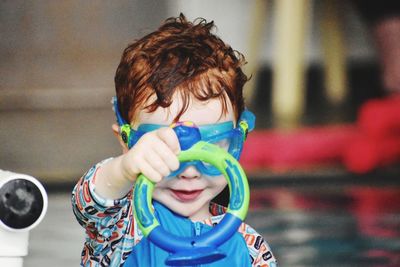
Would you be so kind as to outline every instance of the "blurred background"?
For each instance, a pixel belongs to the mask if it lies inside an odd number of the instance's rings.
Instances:
[[[253,189],[251,209],[248,220],[269,242],[282,266],[400,266],[400,183],[399,179],[400,139],[400,102],[396,96],[400,94],[400,40],[399,5],[388,1],[280,0],[238,0],[98,1],[48,1],[5,1],[0,1],[0,168],[35,176],[44,184],[50,195],[48,215],[40,226],[32,232],[29,256],[25,260],[25,266],[52,266],[55,260],[58,266],[78,266],[84,234],[71,213],[69,198],[73,185],[90,166],[103,159],[121,153],[111,130],[114,119],[110,101],[114,93],[113,78],[123,50],[130,43],[157,28],[166,18],[184,13],[190,20],[200,17],[215,21],[217,34],[235,49],[244,54],[248,62],[244,72],[252,77],[246,88],[245,94],[248,107],[257,115],[256,131],[249,136],[242,160]]]

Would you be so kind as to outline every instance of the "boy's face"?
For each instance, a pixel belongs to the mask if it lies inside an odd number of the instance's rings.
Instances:
[[[217,176],[207,176],[201,173],[193,166],[189,166],[181,173],[175,177],[165,178],[160,182],[156,184],[153,194],[153,198],[163,204],[176,213],[189,218],[193,221],[198,221],[206,219],[210,216],[209,209],[209,202],[222,191],[227,184],[226,180],[223,175]],[[217,98],[206,102],[202,102],[194,99],[190,104],[186,112],[181,116],[180,121],[191,121],[199,126],[207,124],[212,124],[230,121],[235,122],[233,109],[230,103],[228,103],[228,112],[221,116],[222,112],[222,103]],[[170,107],[166,108],[159,107],[155,112],[149,113],[142,111],[138,114],[139,124],[156,124],[169,125],[181,109],[181,100],[180,96],[176,94],[173,102]]]

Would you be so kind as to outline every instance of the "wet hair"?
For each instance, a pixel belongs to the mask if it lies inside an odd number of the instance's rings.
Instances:
[[[121,115],[127,122],[133,122],[139,111],[144,109],[148,112],[153,112],[159,107],[169,107],[173,100],[174,93],[179,92],[182,97],[183,103],[182,107],[174,121],[178,121],[180,117],[187,109],[192,96],[201,101],[205,101],[216,98],[220,98],[223,108],[221,115],[226,114],[229,100],[237,119],[244,108],[243,86],[248,79],[241,69],[245,62],[244,56],[230,47],[212,32],[215,26],[213,21],[208,22],[204,19],[197,19],[191,23],[181,13],[179,17],[167,19],[158,29],[129,45],[123,52],[120,63],[116,71],[115,80],[116,93]]]

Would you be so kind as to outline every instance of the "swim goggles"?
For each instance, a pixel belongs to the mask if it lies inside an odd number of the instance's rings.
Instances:
[[[210,143],[214,144],[224,149],[232,155],[237,160],[239,160],[247,134],[254,129],[255,121],[255,117],[253,113],[246,109],[241,114],[236,126],[235,128],[232,121],[213,124],[197,126],[200,132],[201,140]],[[113,107],[120,130],[120,135],[123,141],[129,148],[133,147],[144,134],[158,129],[162,127],[168,127],[168,125],[148,124],[142,124],[138,126],[137,130],[132,129],[129,123],[124,120],[120,114],[116,97],[112,98]],[[202,173],[209,176],[216,176],[221,175],[221,172],[213,166],[205,162],[196,160],[197,161],[181,162],[178,170],[174,171],[167,177],[172,177],[181,173],[189,166],[194,166]],[[178,122],[184,124],[189,122]]]

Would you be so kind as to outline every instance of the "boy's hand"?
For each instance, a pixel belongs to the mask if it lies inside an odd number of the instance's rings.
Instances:
[[[178,139],[173,129],[166,127],[144,134],[134,146],[124,155],[121,163],[124,176],[130,180],[134,180],[138,175],[142,173],[150,180],[156,183],[160,181],[164,177],[169,175],[173,171],[177,170],[180,164],[177,156],[180,151],[180,147]]]

